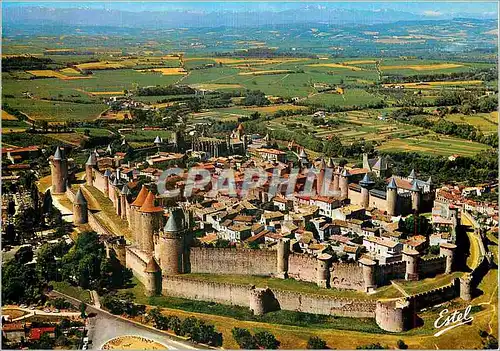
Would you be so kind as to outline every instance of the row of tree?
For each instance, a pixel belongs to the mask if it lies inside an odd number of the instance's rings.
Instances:
[[[265,331],[258,332],[253,335],[248,329],[234,327],[231,332],[233,337],[241,349],[278,349],[281,343],[276,338],[271,332]]]
[[[383,152],[380,154],[389,156],[393,165],[392,169],[394,174],[409,174],[413,168],[417,170],[420,177],[426,178],[432,176],[433,182],[438,183],[464,183],[472,185],[484,182],[489,182],[498,178],[498,154],[496,150],[486,150],[472,157],[462,156],[452,160],[444,156],[434,156],[411,152]]]
[[[161,330],[172,330],[176,335],[188,337],[191,340],[197,343],[205,344],[216,347],[222,346],[223,338],[222,334],[215,329],[214,325],[206,323],[205,321],[191,316],[181,321],[177,316],[166,315],[162,314],[160,308],[155,308],[148,313],[148,319],[152,322],[154,327]]]
[[[397,75],[395,74],[384,76],[381,83],[385,84],[396,83],[409,83],[425,81],[468,81],[472,80],[491,81],[498,79],[498,71],[496,67],[490,68],[483,68],[470,71],[436,74],[405,75]]]
[[[431,130],[439,134],[454,136],[464,139],[483,143],[493,147],[498,147],[498,133],[493,133],[485,136],[482,132],[472,125],[465,123],[458,124],[442,118],[436,121],[429,119],[422,115],[417,115],[419,116],[398,117],[394,119],[404,123],[422,127],[422,128]],[[393,116],[398,115],[393,112]]]

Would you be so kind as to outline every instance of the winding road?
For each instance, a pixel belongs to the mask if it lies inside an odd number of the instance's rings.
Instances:
[[[133,335],[147,338],[165,345],[170,349],[176,350],[179,349],[202,349],[183,339],[173,336],[166,333],[119,316],[114,315],[95,306],[87,304],[87,314],[92,314],[93,316],[87,319],[88,338],[92,341],[89,345],[89,350],[100,350],[107,341],[116,337],[128,335]],[[71,302],[76,306],[80,305],[81,301],[77,299],[57,291],[53,291],[50,293],[57,297],[61,297]]]

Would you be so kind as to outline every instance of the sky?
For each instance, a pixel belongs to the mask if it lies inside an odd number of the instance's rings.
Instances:
[[[56,1],[51,2],[41,1],[7,1],[2,2],[4,7],[15,7],[38,6],[53,8],[79,8],[83,7],[101,9],[108,9],[137,12],[144,11],[171,11],[175,10],[199,12],[217,12],[222,10],[238,12],[279,11],[293,9],[300,9],[306,6],[331,9],[339,8],[375,11],[389,9],[425,15],[429,17],[459,13],[476,14],[484,16],[497,16],[497,10],[498,2],[493,1],[485,2],[470,1],[456,2],[437,2],[433,1],[403,2],[303,2],[256,1],[252,2],[245,1],[235,2],[224,1],[218,2],[208,2],[204,1],[194,2],[180,2],[150,1],[146,2],[132,1],[125,2],[117,1],[74,2]]]

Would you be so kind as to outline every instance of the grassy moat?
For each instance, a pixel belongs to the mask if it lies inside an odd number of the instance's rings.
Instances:
[[[390,285],[379,288],[375,294],[367,294],[360,291],[334,288],[328,289],[318,287],[316,284],[292,279],[285,279],[273,278],[262,276],[253,276],[230,274],[215,274],[193,273],[183,274],[182,277],[203,281],[244,285],[254,285],[261,288],[269,287],[270,289],[287,290],[301,293],[322,295],[334,297],[358,299],[368,299],[372,300],[382,298],[402,297],[402,294],[396,289]]]

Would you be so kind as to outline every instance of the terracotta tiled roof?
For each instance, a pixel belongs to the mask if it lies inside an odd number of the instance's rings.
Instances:
[[[32,328],[30,331],[29,338],[32,340],[39,340],[42,335],[46,333],[54,333],[55,331],[55,327],[41,327],[39,328]]]
[[[133,203],[132,202],[131,206],[141,207],[145,200],[148,194],[148,192],[147,188],[143,185],[137,197]]]
[[[159,212],[163,212],[163,210],[161,207],[155,206],[154,202],[155,198],[155,195],[151,192],[149,192],[140,209],[138,210],[141,212],[148,213]]]

